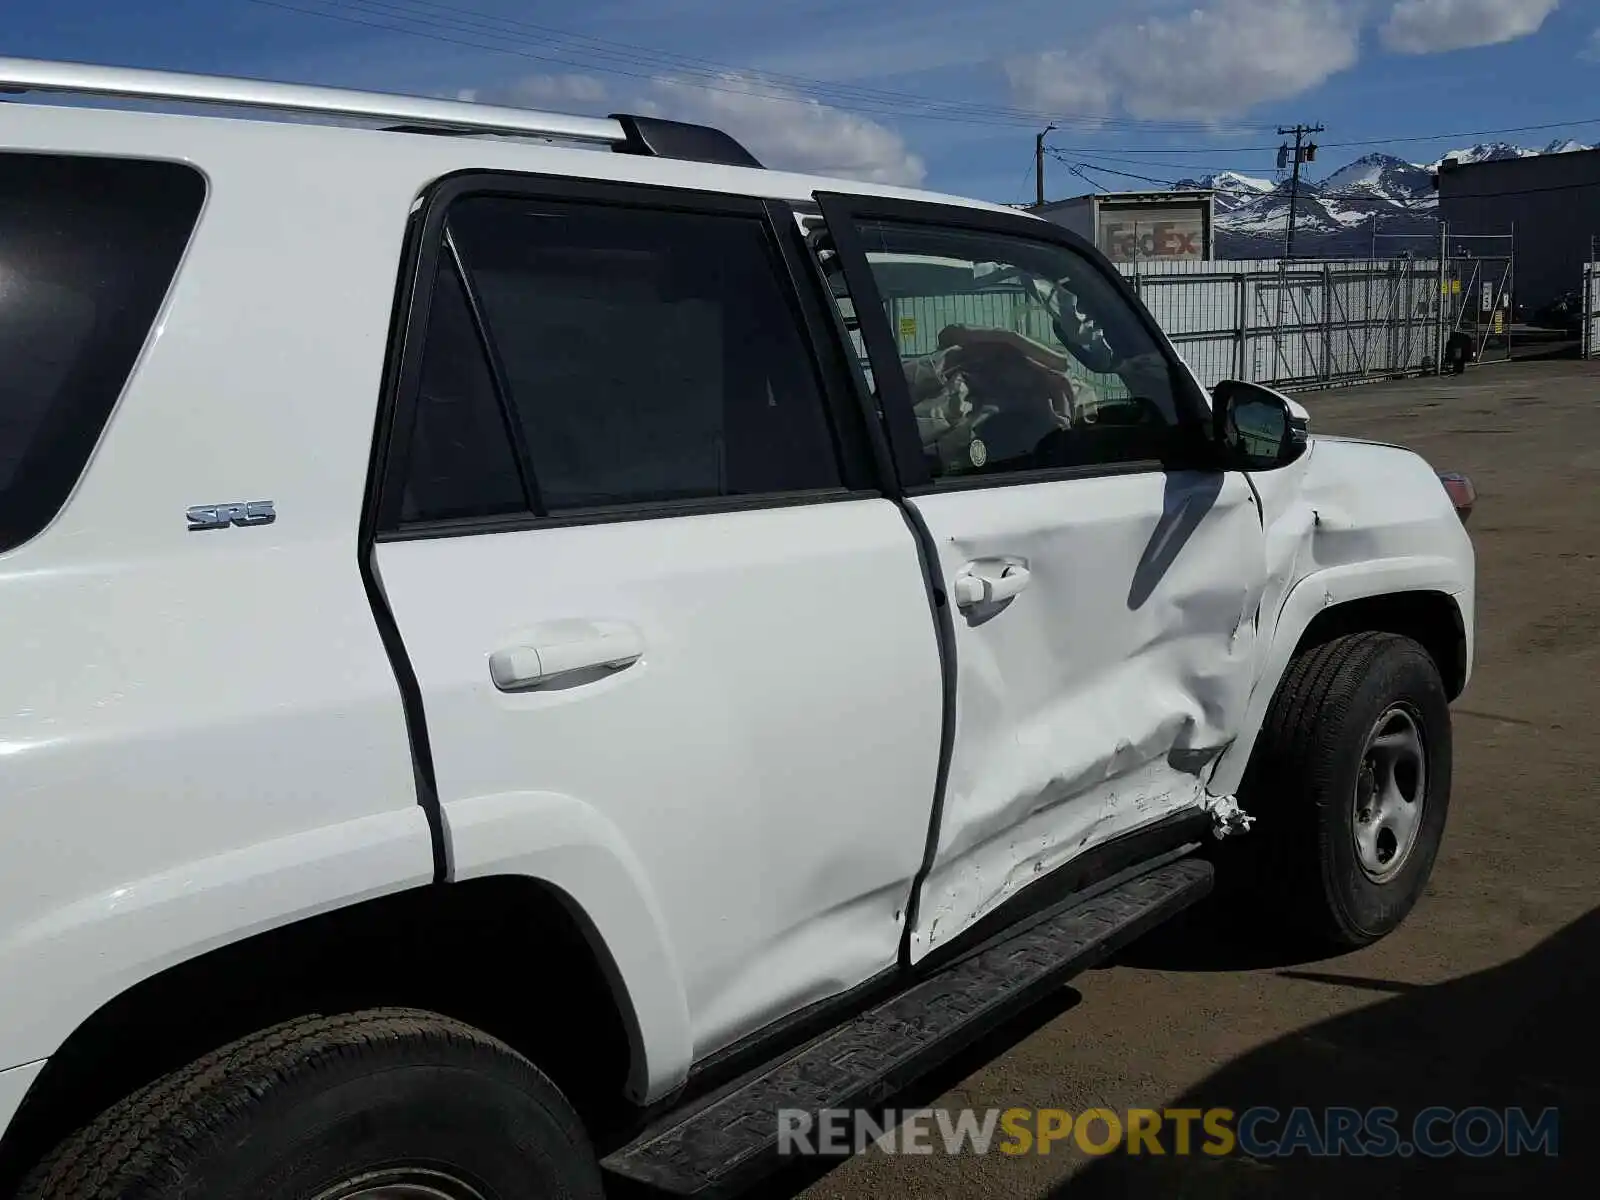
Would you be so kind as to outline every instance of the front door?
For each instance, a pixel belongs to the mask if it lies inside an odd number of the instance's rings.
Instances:
[[[956,682],[954,736],[911,931],[912,961],[941,946],[1037,879],[1101,844],[1204,803],[1204,773],[1239,732],[1252,676],[1258,602],[1265,583],[1263,531],[1254,491],[1245,476],[1206,467],[1207,401],[1115,271],[1095,251],[1044,221],[863,197],[821,196],[840,299],[848,292],[910,507],[926,528],[942,579]]]

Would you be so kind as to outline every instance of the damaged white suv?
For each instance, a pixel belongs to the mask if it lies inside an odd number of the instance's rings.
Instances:
[[[1472,666],[1474,558],[1462,521],[1435,469],[1405,449],[1309,436],[1303,409],[1250,382],[1202,389],[1113,267],[1055,225],[995,205],[768,171],[717,131],[628,116],[597,119],[243,81],[0,59],[0,589],[8,636],[0,699],[0,1193],[36,1200],[598,1196],[606,1173],[681,1195],[736,1189],[775,1164],[779,1112],[874,1103],[1053,987],[1208,894],[1220,869],[1327,946],[1359,946],[1393,931],[1420,896],[1440,844],[1450,792],[1450,711]],[[46,92],[120,99],[113,109],[47,100]]]

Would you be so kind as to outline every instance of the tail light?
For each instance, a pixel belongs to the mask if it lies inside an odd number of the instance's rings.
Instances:
[[[1476,503],[1476,494],[1475,487],[1467,476],[1458,472],[1438,472],[1439,478],[1464,525],[1470,516]]]

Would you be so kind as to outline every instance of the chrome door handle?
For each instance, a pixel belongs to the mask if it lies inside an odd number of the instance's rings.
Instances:
[[[581,672],[603,669],[613,671],[625,669],[638,661],[643,655],[643,643],[638,633],[630,630],[602,633],[583,638],[509,647],[494,652],[489,659],[490,674],[496,687],[503,691],[519,691]]]

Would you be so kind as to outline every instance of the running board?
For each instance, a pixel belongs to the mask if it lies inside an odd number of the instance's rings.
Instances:
[[[1077,974],[1100,963],[1131,942],[1208,895],[1213,886],[1213,867],[1203,859],[1187,858],[1162,866],[1071,907],[1006,939],[989,944],[742,1081],[685,1115],[675,1114],[602,1160],[610,1174],[674,1196],[703,1196],[739,1190],[786,1163],[778,1154],[779,1111],[849,1110],[883,1102]]]

